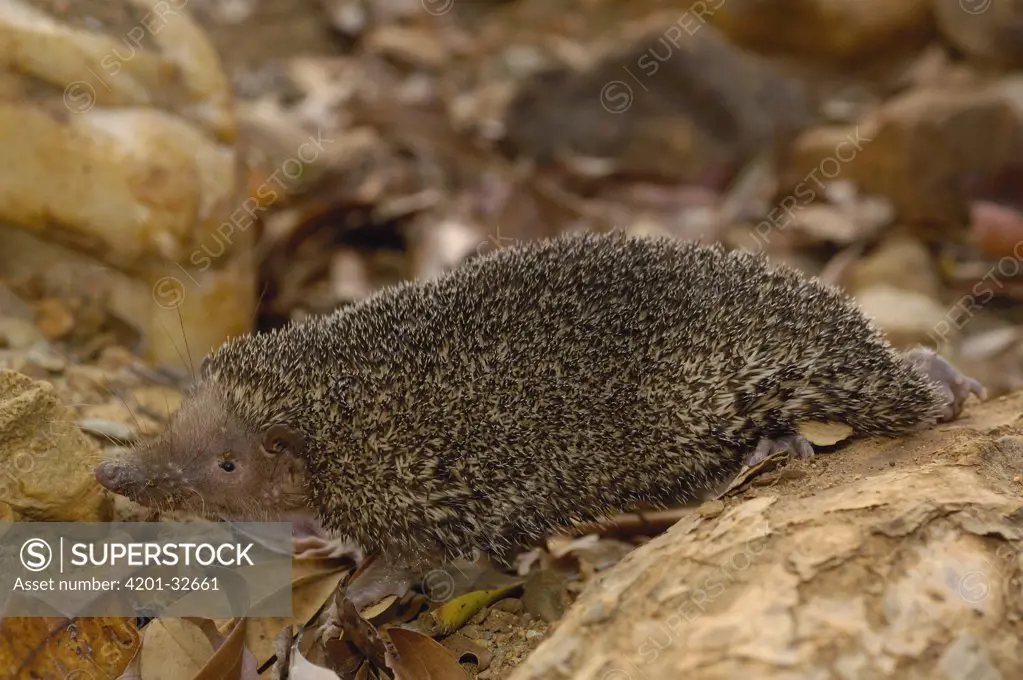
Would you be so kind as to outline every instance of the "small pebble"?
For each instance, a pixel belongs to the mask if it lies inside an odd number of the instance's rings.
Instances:
[[[609,609],[606,603],[600,600],[597,600],[590,603],[583,611],[581,615],[583,625],[589,625],[602,622],[608,619],[610,615]]]
[[[533,571],[527,578],[522,599],[523,604],[526,611],[550,623],[559,619],[564,613],[568,598],[564,580],[555,571],[547,569]]]
[[[711,500],[699,505],[698,512],[702,517],[707,518],[715,517],[723,512],[724,508],[724,503],[719,500]]]
[[[523,610],[522,600],[516,598],[506,598],[497,602],[494,606],[494,608],[511,613],[517,613]]]
[[[17,350],[24,350],[43,340],[44,336],[32,322],[22,319],[10,317],[0,317],[0,340],[6,348]]]
[[[26,357],[29,363],[50,373],[62,373],[65,369],[67,365],[67,361],[62,357],[50,350],[44,345],[37,344],[30,349]]]
[[[78,427],[83,431],[91,435],[97,436],[104,439],[108,438],[121,442],[130,442],[139,439],[137,434],[129,425],[115,421],[96,418],[88,418],[77,421]]]
[[[130,351],[123,347],[119,346],[113,346],[103,349],[97,361],[97,366],[102,369],[109,371],[117,371],[131,366],[134,362],[134,358]]]
[[[53,298],[48,298],[37,302],[36,307],[36,325],[47,338],[54,340],[62,338],[69,334],[75,325],[75,316],[63,301]]]
[[[81,393],[91,394],[106,395],[106,390],[109,386],[110,380],[108,373],[95,367],[89,366],[72,365],[67,367],[65,374],[68,386]]]

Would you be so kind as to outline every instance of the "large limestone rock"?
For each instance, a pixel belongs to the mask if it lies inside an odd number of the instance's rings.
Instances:
[[[247,203],[235,141],[236,130],[229,83],[209,42],[188,16],[184,2],[149,0],[83,0],[75,3],[11,0],[0,4],[0,158],[0,272],[14,276],[79,268],[92,272],[107,292],[112,311],[138,328],[150,359],[176,363],[183,343],[179,312],[191,347],[200,355],[227,336],[247,329],[254,305],[254,276],[250,249],[255,202]]]
[[[1019,652],[1019,578],[1023,567],[1020,481],[1023,474],[1023,394],[1017,393],[990,403],[968,406],[963,419],[910,438],[860,442],[761,480],[764,484],[726,502],[722,510],[695,509],[664,534],[640,548],[587,587],[554,632],[513,674],[512,679],[638,680],[642,678],[688,678],[692,680],[831,678],[909,679],[1013,678],[1023,676],[1023,657]]]

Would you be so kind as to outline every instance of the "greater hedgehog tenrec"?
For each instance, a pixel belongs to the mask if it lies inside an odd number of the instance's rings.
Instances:
[[[463,556],[477,549],[499,555],[555,528],[629,509],[680,503],[727,480],[745,464],[779,448],[809,456],[813,449],[796,431],[800,421],[842,422],[861,435],[897,435],[957,416],[970,392],[983,397],[983,388],[926,349],[898,354],[853,303],[836,290],[746,253],[662,238],[630,237],[615,233],[575,235],[504,249],[466,263],[436,280],[397,285],[345,309],[270,332],[231,339],[205,359],[198,382],[164,434],[123,460],[103,462],[95,473],[103,485],[145,504],[234,519],[270,519],[311,507],[326,528],[352,537],[371,554]]]

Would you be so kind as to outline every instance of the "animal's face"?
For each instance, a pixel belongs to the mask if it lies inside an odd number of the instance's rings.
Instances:
[[[282,425],[272,425],[257,433],[235,417],[214,390],[201,388],[184,402],[161,437],[134,450],[125,458],[102,461],[95,470],[97,480],[106,488],[146,506],[164,510],[181,510],[209,517],[243,521],[273,521],[307,510],[305,472],[299,453],[303,444],[301,435]]]

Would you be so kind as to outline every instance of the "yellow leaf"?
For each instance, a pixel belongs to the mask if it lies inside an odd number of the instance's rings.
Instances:
[[[497,589],[474,591],[455,598],[445,603],[424,615],[427,631],[431,635],[446,635],[456,630],[466,623],[472,616],[485,607],[505,596],[522,584],[516,583],[511,585]]]

